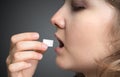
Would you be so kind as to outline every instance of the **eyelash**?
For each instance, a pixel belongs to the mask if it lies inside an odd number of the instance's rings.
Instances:
[[[80,11],[85,9],[85,7],[83,6],[71,5],[72,6],[72,10],[75,11]]]

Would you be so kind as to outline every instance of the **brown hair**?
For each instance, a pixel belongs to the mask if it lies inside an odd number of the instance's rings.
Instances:
[[[115,20],[114,18],[115,22],[111,30],[111,33],[110,33],[113,39],[112,39],[111,43],[112,47],[112,51],[114,51],[114,53],[106,58],[105,59],[102,64],[103,65],[102,69],[103,69],[99,77],[120,77],[120,0],[105,0],[112,5],[116,10],[116,18]]]
[[[115,19],[115,24],[113,26],[111,30],[111,33],[110,33],[112,37],[113,38],[111,42],[112,48],[112,50],[115,52],[113,54],[107,57],[102,61],[104,62],[102,62],[98,65],[100,68],[100,75],[99,73],[98,77],[120,77],[120,0],[106,0],[111,6],[115,8],[116,11],[117,23]],[[86,77],[84,75],[80,73],[76,73],[75,77]]]

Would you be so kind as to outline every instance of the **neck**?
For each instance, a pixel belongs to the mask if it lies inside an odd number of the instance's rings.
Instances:
[[[77,74],[73,77],[98,77],[97,74],[98,73],[75,73]]]
[[[97,70],[92,70],[88,72],[86,72],[84,73],[85,77],[98,77],[98,75],[99,75]]]
[[[95,73],[87,73],[86,72],[85,77],[97,77],[97,74]]]
[[[99,77],[99,75],[100,71],[96,68],[95,69],[89,70],[88,70],[82,73],[86,76],[84,77]]]

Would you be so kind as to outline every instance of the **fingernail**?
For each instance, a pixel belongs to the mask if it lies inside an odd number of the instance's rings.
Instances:
[[[42,44],[42,49],[46,50],[48,47],[46,44]]]
[[[35,38],[39,38],[39,34],[38,33],[34,33],[32,36]]]
[[[39,59],[42,59],[44,57],[42,56],[44,55],[40,54],[38,55]]]
[[[33,65],[29,63],[28,65],[27,63],[27,67],[31,67]]]

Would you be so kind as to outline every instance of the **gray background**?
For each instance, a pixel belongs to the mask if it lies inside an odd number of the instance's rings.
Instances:
[[[9,52],[10,41],[10,37],[14,34],[24,32],[30,32],[32,31],[39,32],[41,36],[42,37],[38,40],[42,40],[43,38],[47,38],[55,40],[55,43],[53,48],[49,48],[45,54],[43,59],[39,64],[38,66],[35,74],[34,77],[73,77],[74,73],[69,71],[65,71],[57,67],[57,66],[55,63],[55,57],[56,55],[54,51],[54,48],[58,43],[55,38],[54,36],[55,28],[51,25],[50,20],[50,19],[55,12],[60,8],[63,3],[63,0],[0,0],[0,77],[7,77],[7,73],[5,61],[7,56]]]

